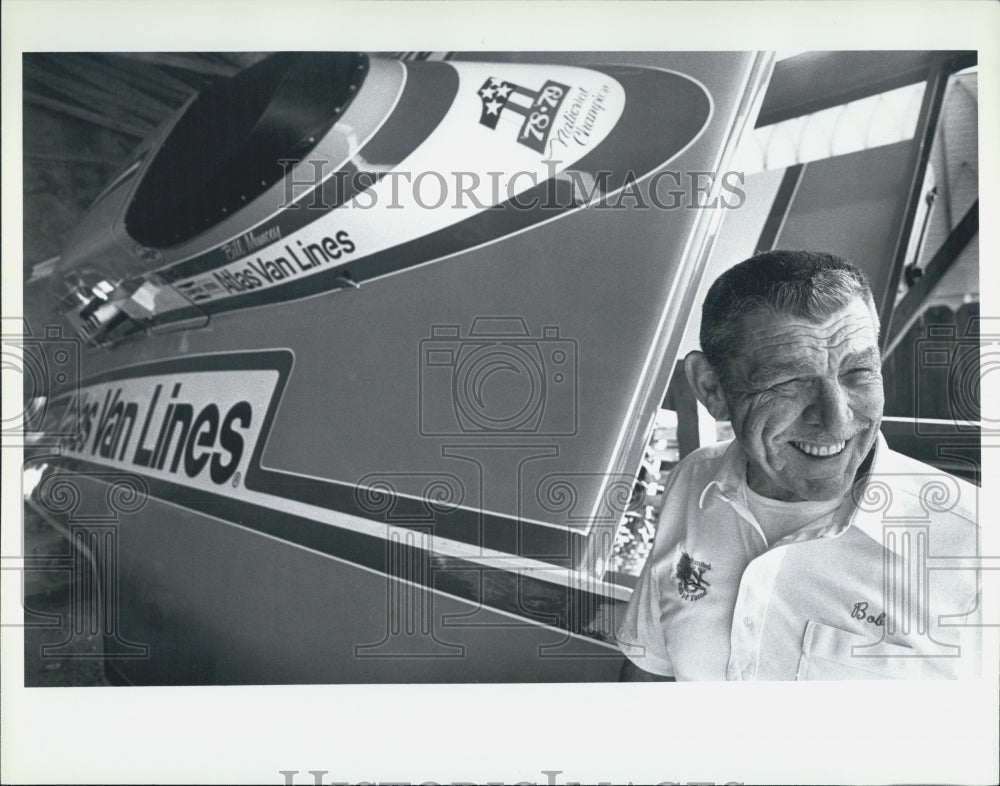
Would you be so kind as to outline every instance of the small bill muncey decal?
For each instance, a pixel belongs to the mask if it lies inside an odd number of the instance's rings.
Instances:
[[[53,402],[58,427],[70,435],[62,443],[68,457],[116,467],[210,489],[239,479],[243,474],[280,376],[277,369],[190,370],[193,363],[183,370],[174,363],[174,373],[145,374],[142,365],[129,370],[130,376],[82,385],[79,391]]]

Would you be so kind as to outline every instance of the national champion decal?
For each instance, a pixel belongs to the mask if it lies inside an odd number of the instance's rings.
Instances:
[[[671,576],[676,583],[681,598],[688,601],[695,601],[705,596],[710,585],[706,580],[704,574],[711,568],[710,564],[695,559],[686,551],[682,547],[678,547]]]
[[[518,142],[538,152],[543,152],[553,126],[553,120],[569,90],[569,86],[549,79],[539,91],[533,91],[522,86],[490,77],[478,91],[482,101],[481,124],[495,131],[503,110],[509,110],[521,115],[524,119],[517,137]],[[522,103],[518,98],[528,98],[527,103]]]

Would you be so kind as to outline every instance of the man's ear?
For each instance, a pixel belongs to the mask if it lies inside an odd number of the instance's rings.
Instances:
[[[684,365],[687,378],[697,398],[716,420],[730,420],[730,414],[728,404],[718,374],[703,352],[697,351],[690,351],[685,358]]]

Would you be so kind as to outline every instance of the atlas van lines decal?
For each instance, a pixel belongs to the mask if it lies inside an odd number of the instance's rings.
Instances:
[[[210,275],[177,284],[179,290],[196,302],[249,292],[262,287],[269,287],[317,270],[353,253],[357,249],[346,230],[340,230],[329,236],[324,236],[315,241],[299,239],[265,255],[248,258],[214,272]]]
[[[175,287],[195,302],[219,300],[285,284],[347,261],[355,261],[441,230],[514,198],[570,168],[594,149],[612,132],[626,106],[624,85],[605,73],[580,67],[477,63],[448,63],[458,72],[460,85],[452,106],[434,131],[385,175],[337,208],[315,210],[318,219],[284,239],[274,226],[263,224],[222,245],[225,261],[217,268],[173,282]],[[317,171],[309,166],[294,174],[297,184]],[[346,171],[323,171],[322,176],[339,179]],[[309,204],[309,192],[300,192],[300,203]],[[429,260],[415,258],[402,266],[419,264]]]
[[[280,374],[276,369],[202,371],[129,378],[82,387],[79,392],[67,398],[59,431],[74,434],[62,443],[68,456],[209,489],[240,481],[258,436],[264,416]],[[74,429],[68,418],[80,418]]]

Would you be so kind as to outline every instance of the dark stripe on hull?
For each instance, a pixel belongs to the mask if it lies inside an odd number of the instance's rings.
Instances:
[[[388,540],[342,528],[312,519],[143,475],[152,497],[300,546],[403,580],[453,595],[466,601],[519,616],[524,622],[511,621],[511,625],[545,624],[611,644],[613,636],[600,621],[610,618],[608,607],[614,600],[583,589],[565,587],[522,573],[487,567],[459,558],[439,555],[401,540]],[[107,466],[65,456],[48,456],[45,461],[85,475],[89,472],[107,473]],[[457,626],[478,624],[474,619],[451,618],[444,624]],[[560,654],[558,645],[551,654],[555,657],[577,657],[569,646]],[[608,657],[618,657],[617,651],[608,650]],[[155,526],[155,522],[146,522],[145,526]],[[595,657],[589,650],[586,657]]]

